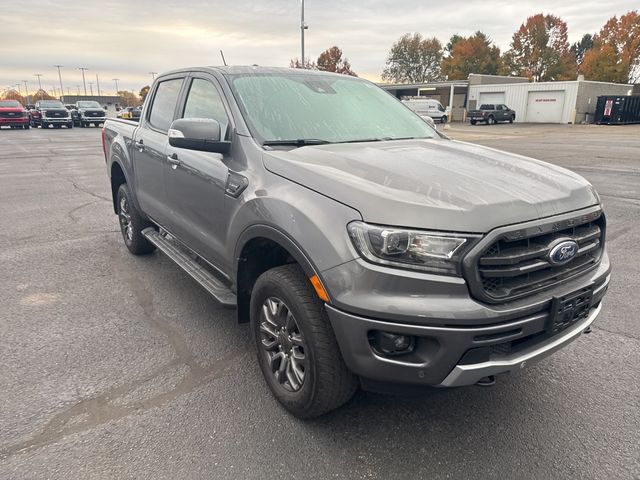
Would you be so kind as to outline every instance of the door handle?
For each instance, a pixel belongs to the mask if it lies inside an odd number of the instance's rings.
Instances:
[[[181,163],[176,153],[171,154],[173,155],[167,155],[167,159],[168,163],[172,166],[170,167],[175,170]]]
[[[137,141],[135,141],[134,144],[135,148],[139,149],[140,153],[141,152],[143,151],[145,147],[144,146],[144,142],[141,140]]]

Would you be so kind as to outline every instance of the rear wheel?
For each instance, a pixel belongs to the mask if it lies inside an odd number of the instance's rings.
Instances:
[[[148,241],[141,233],[145,228],[152,226],[150,222],[144,218],[136,208],[132,201],[132,196],[127,184],[121,184],[118,190],[117,198],[118,216],[122,235],[126,246],[131,253],[137,255],[149,254],[155,250],[155,246]]]
[[[357,379],[346,367],[322,302],[318,298],[307,277],[297,263],[274,268],[262,274],[255,283],[251,297],[251,327],[256,345],[258,362],[270,390],[283,407],[300,419],[316,417],[342,406],[353,396],[357,387]]]
[[[493,115],[491,115],[487,118],[486,123],[488,125],[492,125],[496,123],[494,118]]]

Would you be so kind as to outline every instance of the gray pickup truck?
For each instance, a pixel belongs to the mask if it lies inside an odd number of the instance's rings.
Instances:
[[[471,124],[475,125],[479,122],[483,122],[489,125],[495,124],[499,122],[505,122],[513,123],[516,118],[516,112],[503,104],[482,104],[479,109],[474,109],[469,111],[468,116]]]
[[[300,418],[316,417],[347,402],[358,387],[379,391],[410,386],[492,385],[499,374],[516,372],[562,347],[591,329],[610,281],[610,265],[605,249],[605,216],[597,193],[586,180],[567,170],[532,159],[448,139],[426,124],[420,117],[372,83],[348,76],[304,70],[254,67],[205,67],[172,71],[156,78],[138,123],[108,118],[103,129],[103,144],[114,204],[126,247],[135,255],[161,250],[222,304],[237,309],[238,322],[248,322],[256,345],[257,359],[269,388],[285,408]]]

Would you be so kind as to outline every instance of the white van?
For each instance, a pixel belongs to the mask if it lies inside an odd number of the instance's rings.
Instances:
[[[446,123],[448,119],[447,112],[446,110],[438,100],[427,98],[423,99],[415,98],[404,100],[402,100],[403,103],[422,117],[429,117],[442,123]]]

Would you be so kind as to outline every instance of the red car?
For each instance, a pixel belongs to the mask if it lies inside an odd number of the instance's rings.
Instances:
[[[0,100],[0,127],[5,126],[9,126],[12,128],[17,128],[30,129],[30,121],[28,113],[18,101],[12,100]]]

